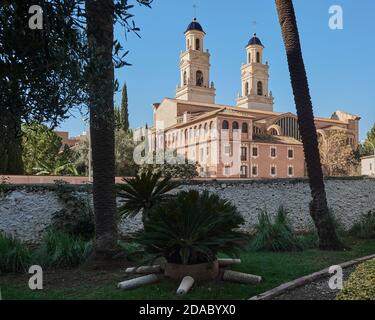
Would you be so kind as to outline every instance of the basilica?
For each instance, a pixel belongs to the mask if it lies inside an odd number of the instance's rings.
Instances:
[[[241,83],[241,92],[237,97],[235,105],[231,106],[219,104],[215,102],[216,88],[210,77],[210,53],[205,48],[205,33],[201,24],[195,18],[188,26],[185,32],[186,50],[180,55],[180,82],[176,89],[175,98],[165,98],[162,102],[153,104],[154,124],[148,134],[150,151],[171,150],[177,155],[197,164],[199,176],[208,178],[261,179],[304,177],[306,173],[303,149],[296,114],[274,111],[274,98],[269,87],[269,66],[263,57],[265,47],[255,33],[246,44],[246,63],[242,64],[240,71]],[[359,117],[337,110],[330,118],[315,118],[317,133],[323,137],[328,130],[341,130],[346,133],[348,142],[355,148],[358,143]]]

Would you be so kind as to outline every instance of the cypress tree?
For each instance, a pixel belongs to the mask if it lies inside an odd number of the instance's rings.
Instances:
[[[121,111],[121,120],[122,128],[126,133],[129,129],[129,120],[128,107],[128,103],[127,86],[125,82],[122,91]]]

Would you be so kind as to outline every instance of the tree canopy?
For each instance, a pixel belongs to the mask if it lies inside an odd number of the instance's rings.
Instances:
[[[375,151],[374,149],[375,143],[375,123],[373,126],[367,134],[367,138],[363,144],[361,146],[360,151],[360,155],[363,156],[373,155]]]
[[[0,142],[0,168],[2,172],[17,173],[22,173],[22,165],[14,168],[11,160],[21,156],[21,124],[36,121],[40,123],[47,123],[52,127],[56,126],[60,121],[68,116],[68,110],[83,103],[85,95],[84,75],[84,54],[86,46],[85,33],[76,25],[77,9],[77,1],[71,1],[51,0],[47,1],[35,0],[8,0],[0,6],[0,131],[2,138]],[[39,5],[43,11],[41,29],[31,29],[28,22],[32,16],[29,12],[29,8],[34,5]]]
[[[319,145],[321,160],[323,171],[326,176],[349,176],[358,174],[358,165],[353,148],[347,141],[347,135],[343,132],[337,130],[333,130],[325,133],[323,137],[322,135],[319,140]]]
[[[78,175],[77,171],[72,161],[72,151],[67,146],[63,146],[61,138],[54,132],[46,126],[35,122],[31,124],[22,126],[23,136],[23,160],[25,167],[25,171],[27,174],[48,175]]]

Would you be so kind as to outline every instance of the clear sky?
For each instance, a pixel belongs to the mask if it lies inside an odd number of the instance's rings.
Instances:
[[[165,97],[174,97],[176,86],[179,81],[179,52],[185,49],[184,32],[194,15],[193,4],[197,5],[197,17],[206,32],[205,47],[209,49],[211,54],[211,78],[217,90],[216,103],[234,105],[237,94],[240,90],[240,66],[246,59],[245,46],[255,30],[265,46],[264,56],[270,65],[270,88],[275,98],[274,111],[296,112],[289,77],[289,73],[274,1],[270,0],[153,0],[152,9],[136,5],[132,12],[135,16],[135,22],[141,29],[142,40],[130,34],[125,41],[123,29],[116,28],[116,37],[122,40],[124,47],[129,50],[128,61],[133,65],[119,70],[115,72],[121,87],[125,80],[128,86],[130,122],[131,127],[143,126],[147,123],[152,126],[152,103],[159,102]],[[375,121],[375,42],[374,38],[375,24],[375,0],[294,0],[295,7],[314,108],[315,116],[329,117],[335,110],[342,110],[361,116],[360,132],[362,140]],[[329,9],[331,5],[341,5],[344,11],[344,30],[331,30],[328,24],[330,16]],[[77,135],[85,130],[85,124],[78,112],[73,112],[73,116],[61,125],[61,129]],[[114,103],[120,104],[121,94],[117,92]]]

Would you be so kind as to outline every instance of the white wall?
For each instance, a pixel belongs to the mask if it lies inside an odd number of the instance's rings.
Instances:
[[[180,190],[196,189],[209,191],[217,194],[233,203],[245,218],[244,230],[252,232],[257,221],[257,217],[262,209],[274,215],[281,204],[290,211],[289,217],[296,231],[308,231],[314,225],[309,214],[310,191],[307,181],[303,180],[294,181],[284,180],[275,180],[271,181],[240,181],[222,182],[218,181],[194,182],[181,186]],[[63,204],[52,190],[29,186],[24,188],[8,192],[2,198],[0,194],[0,231],[11,234],[24,241],[31,242],[38,242],[41,238],[46,227],[50,224],[53,214],[63,208]],[[344,228],[348,229],[360,219],[361,215],[370,211],[375,211],[375,179],[353,179],[341,180],[326,180],[326,186],[329,205],[333,210],[334,215]],[[142,226],[140,217],[133,219],[122,220],[119,225],[119,233],[126,234],[137,230]]]
[[[374,157],[370,157],[372,158],[363,158],[361,161],[361,169],[362,175],[367,176],[374,176],[375,174],[375,162]]]

